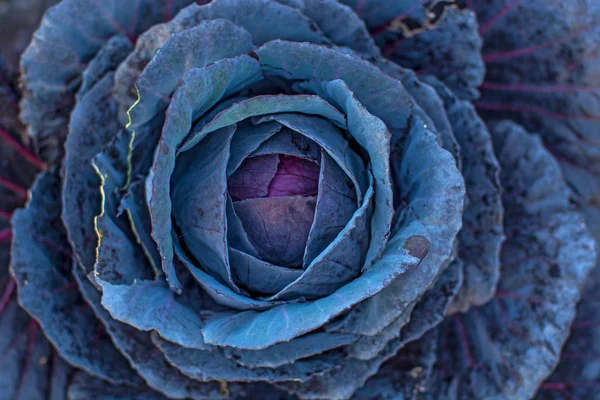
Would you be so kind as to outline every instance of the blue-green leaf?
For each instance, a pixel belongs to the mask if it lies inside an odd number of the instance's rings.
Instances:
[[[214,380],[251,382],[260,381],[272,382],[291,381],[304,381],[315,375],[320,375],[340,365],[343,361],[343,357],[339,354],[334,353],[329,355],[299,360],[294,363],[284,365],[278,368],[243,368],[233,360],[226,358],[220,349],[212,352],[182,347],[161,339],[158,335],[153,335],[152,338],[154,342],[165,355],[168,361],[186,375],[193,379],[204,382]]]
[[[194,68],[188,71],[181,84],[176,91],[167,111],[167,116],[162,135],[157,147],[152,167],[146,181],[146,193],[152,224],[152,237],[157,242],[162,261],[162,267],[170,284],[178,292],[181,286],[175,274],[173,263],[173,247],[171,237],[172,230],[171,219],[170,180],[175,167],[177,147],[190,131],[192,122],[204,113],[222,98],[234,93],[262,78],[256,60],[246,55],[235,58],[225,59],[214,63],[204,68]]]
[[[495,290],[499,277],[501,245],[504,239],[504,232],[502,224],[504,211],[501,200],[501,187],[499,179],[500,166],[494,152],[490,135],[484,123],[469,102],[459,100],[442,83],[429,79],[444,101],[444,107],[452,123],[452,128],[461,147],[462,172],[465,179],[467,203],[463,217],[463,228],[458,236],[458,255],[465,264],[463,286],[454,301],[453,309],[464,311],[472,305],[481,305],[489,301]]]
[[[434,134],[428,131],[419,120],[414,119],[411,132],[403,144],[404,150],[397,176],[402,177],[400,184],[402,201],[397,223],[402,224],[405,219],[417,218],[427,231],[431,245],[428,254],[418,267],[409,270],[393,282],[388,289],[358,305],[337,323],[329,328],[333,331],[373,335],[394,321],[405,312],[410,305],[421,296],[425,289],[431,286],[438,275],[452,261],[454,240],[461,226],[465,191],[464,182],[451,155],[440,147]],[[402,233],[402,225],[394,227],[390,243],[395,242],[394,236]],[[387,248],[394,247],[389,243]]]
[[[437,369],[429,389],[433,397],[441,399],[478,398],[484,397],[525,399],[532,398],[541,384],[556,366],[573,320],[580,290],[596,260],[596,244],[585,226],[583,218],[570,203],[569,190],[563,179],[558,164],[543,146],[540,137],[529,134],[520,126],[508,120],[489,126],[501,166],[501,181],[506,190],[502,196],[506,211],[504,225],[506,232],[519,232],[506,240],[501,253],[501,278],[494,299],[485,305],[448,319],[440,327],[441,333],[438,357],[444,357],[447,369]]]
[[[133,45],[126,36],[120,35],[110,38],[98,52],[83,72],[81,86],[76,95],[77,102],[81,101],[83,97],[107,75],[111,72],[116,70],[119,65],[133,49]]]
[[[399,29],[393,25],[377,33],[375,40],[382,49],[383,56],[404,67],[430,74],[435,76],[447,85],[461,99],[474,99],[479,97],[478,88],[484,80],[485,71],[484,60],[481,54],[483,43],[478,31],[479,26],[475,14],[468,10],[461,10],[456,7],[447,7],[441,14],[434,24],[430,23],[424,24],[423,29],[418,28],[411,31],[407,29]]]
[[[145,381],[150,387],[171,398],[182,399],[190,398],[195,399],[220,398],[220,386],[216,383],[202,383],[193,381],[182,374],[176,369],[167,363],[151,340],[150,336],[147,332],[143,332],[128,324],[120,322],[112,318],[110,314],[101,304],[101,294],[88,279],[80,270],[75,270],[75,277],[84,297],[105,327],[116,347],[127,359],[133,368]],[[149,397],[151,391],[145,390],[144,395]],[[109,385],[105,381],[104,385],[105,389],[109,389]]]
[[[252,292],[267,295],[275,294],[302,275],[303,271],[302,269],[287,268],[282,266],[274,265],[231,247],[229,253],[233,278],[237,284]]]
[[[262,367],[277,368],[294,362],[298,360],[318,355],[328,351],[349,345],[357,339],[356,335],[338,334],[334,334],[322,332],[319,332],[305,335],[288,342],[283,342],[262,350],[238,350],[227,347],[223,350],[226,356],[233,359],[239,364],[245,367],[252,368]]]
[[[357,194],[350,179],[334,160],[324,152],[322,152],[318,194],[314,221],[308,239],[304,260],[305,268],[336,238],[339,233],[349,222],[357,206]]]
[[[322,326],[329,321],[359,303],[385,289],[399,276],[418,265],[427,253],[429,246],[423,226],[415,219],[407,219],[401,231],[388,246],[388,250],[383,257],[358,278],[339,289],[330,296],[306,303],[291,303],[276,305],[272,308],[261,312],[253,311],[246,311],[215,317],[207,320],[202,332],[207,343],[222,346],[228,346],[241,349],[257,350],[266,348],[281,342],[288,341]]]
[[[322,83],[311,82],[303,87],[319,94],[333,104],[344,110],[347,117],[348,132],[368,153],[374,179],[375,199],[375,205],[371,222],[371,240],[364,265],[363,270],[367,269],[380,257],[389,237],[394,210],[390,160],[391,142],[391,134],[387,127],[382,120],[368,111],[365,105],[361,104],[356,95],[343,80],[336,80]]]
[[[310,95],[261,95],[235,103],[228,108],[219,113],[202,127],[199,132],[195,132],[181,147],[181,151],[186,151],[192,147],[197,143],[207,134],[221,128],[240,122],[247,118],[277,113],[296,113],[313,115],[317,115],[325,118],[334,124],[339,127],[345,128],[346,124],[345,116],[337,109],[318,96]]]
[[[91,164],[91,159],[106,145],[111,141],[122,128],[116,118],[117,105],[112,98],[113,73],[104,77],[83,96],[73,111],[69,126],[69,134],[65,145],[66,155],[64,163],[65,174],[63,183],[64,187],[62,196],[64,204],[63,217],[68,233],[76,255],[83,267],[90,271],[95,263],[96,251],[99,240],[97,233],[94,228],[94,218],[102,212],[101,180]]]
[[[98,278],[97,282],[102,288],[102,306],[108,310],[113,318],[143,331],[157,331],[165,338],[170,341],[194,348],[207,348],[201,334],[202,320],[195,310],[177,299],[176,295],[165,282],[159,281],[139,280],[129,285],[115,285]],[[149,303],[153,307],[148,307]]]
[[[413,102],[401,82],[384,73],[377,67],[371,63],[355,55],[337,49],[306,43],[295,43],[279,40],[275,40],[260,47],[256,51],[260,59],[261,66],[265,72],[280,77],[289,81],[302,80],[327,81],[342,80],[346,84],[366,110],[383,121],[392,134],[394,140],[400,140],[406,136],[409,126],[409,120],[412,110]]]
[[[102,198],[102,212],[95,218],[93,226],[96,230],[99,238],[99,245],[96,251],[96,261],[94,265],[94,272],[97,277],[115,284],[129,284],[138,279],[153,279],[156,274],[152,265],[146,257],[142,247],[138,245],[136,238],[131,229],[131,225],[125,216],[119,214],[118,209],[123,193],[123,187],[127,184],[129,170],[128,157],[133,134],[123,129],[116,136],[113,141],[94,157],[93,165],[102,181],[100,191]]]
[[[136,84],[139,100],[129,112],[131,120],[130,129],[135,130],[142,124],[149,122],[154,116],[167,108],[171,96],[188,71],[193,68],[202,68],[213,62],[240,55],[249,52],[252,48],[250,34],[227,20],[215,20],[213,21],[204,21],[193,27],[174,34],[157,52],[141,74]]]
[[[316,23],[326,36],[335,44],[339,46],[344,46],[370,57],[377,57],[380,53],[363,20],[350,8],[342,4],[336,0],[302,0],[301,11]],[[277,37],[280,39],[286,39],[283,37]]]
[[[57,170],[40,174],[32,190],[32,197],[26,209],[17,211],[13,217],[14,229],[11,270],[19,286],[19,302],[39,323],[50,341],[65,360],[95,375],[116,383],[139,382],[138,378],[121,355],[116,351],[107,335],[99,327],[99,323],[90,308],[82,305],[82,299],[76,287],[71,271],[75,263],[70,249],[65,247],[67,239],[60,217],[62,207],[60,194],[61,184]]]
[[[171,179],[171,202],[173,206],[172,216],[176,231],[181,237],[182,241],[194,256],[200,267],[231,286],[235,290],[238,290],[231,276],[227,246],[227,226],[226,215],[227,191],[227,181],[226,170],[229,159],[229,146],[235,129],[235,125],[211,133],[189,151],[182,154],[176,159],[176,166]]]
[[[21,116],[28,126],[30,134],[42,140],[48,139],[60,146],[64,140],[75,94],[81,82],[81,74],[105,43],[115,36],[123,35],[133,42],[139,34],[155,24],[163,21],[166,16],[173,15],[184,6],[190,4],[191,0],[177,0],[159,3],[153,0],[143,0],[124,3],[119,0],[109,0],[99,3],[94,0],[66,0],[49,9],[42,20],[41,25],[21,59],[22,77],[25,95],[21,104]],[[59,161],[60,150],[49,156],[52,162]]]

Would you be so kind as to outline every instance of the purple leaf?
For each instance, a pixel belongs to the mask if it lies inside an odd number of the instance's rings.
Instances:
[[[319,173],[319,165],[315,162],[292,156],[279,155],[279,164],[275,175],[269,186],[267,197],[302,196],[316,196],[318,191]]]
[[[319,165],[312,161],[282,154],[270,154],[247,158],[228,180],[228,190],[234,201],[244,200],[253,198],[297,196],[316,196],[318,191]]]
[[[267,197],[271,183],[278,171],[279,163],[279,156],[275,154],[266,155],[247,158],[233,174],[229,178],[227,182],[227,189],[233,201],[238,201],[253,198],[258,198]]]

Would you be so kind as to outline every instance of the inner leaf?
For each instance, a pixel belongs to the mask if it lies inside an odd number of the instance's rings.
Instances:
[[[228,180],[228,190],[234,202],[253,198],[299,196],[316,196],[318,192],[319,173],[320,169],[319,164],[311,160],[282,154],[269,154],[247,158]]]
[[[273,197],[253,198],[234,202],[234,208],[242,223],[250,241],[257,250],[261,259],[274,264],[285,267],[301,267],[308,237],[314,217],[316,201],[315,196],[287,196],[283,197]]]
[[[262,259],[284,266],[300,267],[308,235],[315,213],[315,198],[317,194],[320,170],[319,162],[285,154],[276,153],[248,157],[232,175],[228,180],[228,190],[234,203],[234,207],[239,216],[250,241],[258,251]]]

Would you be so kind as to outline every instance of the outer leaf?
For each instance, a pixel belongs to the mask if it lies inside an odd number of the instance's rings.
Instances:
[[[69,400],[86,400],[93,398],[100,400],[164,400],[166,398],[158,393],[143,387],[133,387],[125,385],[113,385],[89,375],[82,371],[78,371],[74,376],[73,381],[69,387],[68,396]]]
[[[406,344],[420,338],[437,325],[447,316],[448,310],[454,297],[462,284],[463,278],[462,269],[463,265],[461,259],[455,259],[440,276],[433,287],[424,294],[413,310],[410,321],[402,329],[399,336],[391,342],[392,347],[398,348],[402,347]]]
[[[0,353],[2,357],[0,364],[2,371],[0,375],[0,399],[24,400],[36,398],[48,398],[54,400],[64,399],[66,391],[66,382],[61,380],[61,375],[69,371],[70,367],[54,353],[51,346],[45,339],[39,325],[26,314],[19,306],[13,293],[15,285],[11,279],[3,290],[3,295],[0,304],[0,329],[3,333],[0,343]]]
[[[166,341],[153,334],[153,341],[165,355],[169,362],[191,378],[202,382],[213,380],[252,382],[258,381],[273,382],[278,382],[291,380],[298,381],[304,381],[312,376],[319,375],[340,365],[343,361],[343,357],[339,354],[333,354],[296,361],[295,363],[284,365],[278,368],[242,368],[234,361],[224,356],[221,351],[216,349],[211,352],[181,347]]]
[[[177,0],[158,4],[152,0],[143,0],[124,4],[119,0],[111,0],[99,3],[94,0],[65,0],[48,10],[30,45],[21,58],[25,95],[21,105],[21,116],[28,126],[31,135],[44,141],[49,139],[55,143],[53,148],[46,154],[52,161],[58,161],[61,151],[57,149],[65,138],[69,116],[73,107],[73,99],[81,81],[80,75],[85,69],[87,64],[111,37],[121,34],[134,41],[137,35],[187,5],[190,0]]]
[[[397,17],[409,17],[421,20],[426,19],[426,13],[427,9],[425,6],[428,1],[420,1],[416,3],[411,0],[400,0],[392,2],[384,0],[341,0],[341,2],[354,9],[358,16],[365,21],[370,30],[388,23]]]
[[[133,45],[127,37],[123,35],[119,35],[113,37],[108,40],[89,63],[87,69],[83,70],[81,86],[77,92],[75,101],[80,102],[84,96],[108,74],[114,71],[133,49]]]
[[[88,189],[100,186],[100,179],[90,163],[90,159],[112,140],[121,127],[117,119],[117,104],[112,97],[112,89],[115,74],[111,73],[133,48],[126,36],[115,36],[106,43],[92,60],[83,74],[83,82],[77,94],[77,103],[70,118],[69,133],[65,146],[66,156],[64,166],[65,173],[63,195],[64,212],[63,218],[77,257],[86,270],[90,271],[95,261],[96,246],[99,240],[94,227],[94,219],[101,211],[101,195],[99,190]]]
[[[170,290],[167,284],[161,281],[137,281],[130,285],[115,285],[97,278],[98,284],[103,288],[102,306],[108,310],[113,318],[132,326],[139,330],[146,331],[156,330],[165,338],[175,343],[179,343],[186,347],[199,348],[207,348],[201,336],[201,329],[203,322],[195,310],[177,299],[174,292]],[[148,307],[149,303],[153,307]]]
[[[461,148],[462,170],[465,179],[468,201],[463,218],[463,228],[459,234],[458,256],[465,262],[464,272],[465,276],[463,286],[454,302],[453,308],[464,311],[471,305],[481,305],[489,301],[495,290],[499,277],[500,262],[499,258],[500,248],[504,238],[502,222],[503,218],[503,209],[501,201],[501,186],[499,180],[500,168],[493,149],[489,132],[471,104],[457,99],[444,85],[434,80],[429,80],[443,99],[445,108]]]
[[[585,286],[581,301],[577,307],[577,316],[572,326],[571,334],[561,354],[561,360],[554,372],[541,386],[535,399],[540,400],[585,399],[598,400],[599,396],[598,388],[600,380],[599,367],[600,342],[598,338],[600,333],[599,324],[600,319],[599,315],[598,294],[600,278],[599,273],[600,269],[596,266]],[[588,217],[588,226],[592,227],[590,223]]]
[[[392,134],[394,140],[401,140],[407,133],[412,106],[412,100],[400,82],[384,73],[378,68],[365,60],[337,49],[328,48],[307,43],[293,43],[280,40],[275,40],[264,45],[256,50],[262,67],[265,72],[289,80],[301,80],[332,81],[338,79],[344,81],[355,95],[358,101],[363,104],[367,111],[379,118],[385,123]]]
[[[230,107],[220,112],[211,120],[201,127],[200,131],[193,133],[185,142],[181,147],[181,151],[185,151],[196,145],[205,135],[216,130],[239,122],[251,117],[261,116],[269,114],[284,113],[293,113],[315,115],[323,117],[327,119],[338,127],[346,128],[346,120],[344,115],[334,107],[318,96],[308,95],[265,95],[258,96],[232,104]]]
[[[371,242],[366,255],[366,259],[362,269],[367,269],[371,266],[372,262],[380,257],[389,236],[394,212],[393,205],[393,195],[391,177],[390,155],[391,145],[391,134],[387,127],[381,119],[370,113],[365,106],[358,99],[356,95],[343,80],[334,80],[334,81],[308,85],[304,86],[321,95],[346,113],[348,124],[348,133],[368,152],[372,170],[376,201],[371,222]]]
[[[438,325],[444,318],[454,297],[460,288],[463,281],[462,271],[463,263],[457,259],[446,268],[432,288],[427,291],[419,301],[409,306],[407,311],[402,314],[393,322],[374,336],[362,336],[348,347],[346,351],[350,357],[366,360],[372,359],[386,349],[386,345],[392,340],[398,348],[421,337],[426,332]]]
[[[18,107],[17,87],[16,76],[10,67],[5,64],[2,53],[0,53],[0,157],[2,161],[0,165],[0,266],[8,266],[10,253],[9,249],[11,236],[10,229],[10,219],[14,209],[23,205],[27,198],[27,189],[40,169],[45,167],[44,163],[37,157],[31,149],[31,144],[26,140],[24,128],[19,122],[15,111]]]
[[[322,332],[318,332],[313,334],[308,334],[295,339],[289,342],[282,342],[266,349],[255,351],[246,351],[229,348],[225,348],[224,351],[226,356],[233,359],[239,364],[245,367],[252,368],[260,367],[277,368],[294,362],[298,360],[314,356],[349,344],[355,341],[357,337],[354,335],[338,334],[334,334]]]
[[[428,129],[437,134],[438,140],[446,150],[452,154],[460,168],[462,160],[460,158],[460,148],[456,139],[442,101],[434,89],[417,78],[416,74],[411,70],[403,68],[396,64],[383,59],[379,59],[376,65],[389,75],[402,82],[403,85],[416,102],[413,112],[419,118],[426,124]],[[400,158],[403,150],[396,143],[392,150],[392,160]],[[394,176],[396,182],[402,178]],[[397,191],[395,200],[399,201]],[[425,79],[433,79],[429,75]]]
[[[561,360],[554,372],[538,390],[535,400],[553,399],[558,400],[571,397],[598,400],[598,387],[600,380],[599,358],[600,352],[599,344],[600,327],[599,305],[600,299],[597,295],[600,285],[600,269],[597,264],[584,284],[581,299],[577,307],[576,318],[571,328],[571,334],[561,353]],[[581,209],[586,220],[586,224],[595,238],[597,244],[600,237],[600,210],[595,202]]]
[[[403,202],[398,221],[402,222],[407,218],[417,218],[423,223],[431,239],[431,249],[419,267],[409,271],[391,284],[390,288],[358,305],[343,318],[328,328],[334,331],[374,335],[409,310],[409,306],[423,294],[453,257],[453,241],[460,228],[464,197],[464,183],[456,168],[456,164],[452,156],[440,147],[434,135],[423,127],[421,123],[415,118],[410,135],[403,144],[404,150],[402,161],[397,176],[402,177],[401,186]],[[393,230],[394,236],[401,233],[401,225]]]
[[[121,200],[119,208],[119,214],[125,212],[130,222],[131,230],[136,239],[137,243],[141,246],[157,277],[162,275],[162,271],[157,247],[151,236],[151,223],[148,207],[146,201],[145,186],[143,181],[138,180],[130,185],[128,190]]]
[[[435,368],[439,367],[436,363],[437,359],[436,355],[437,339],[438,332],[434,330],[427,333],[425,338],[417,342],[413,342],[398,352],[398,354],[379,369],[378,374],[373,377],[356,393],[354,398],[361,400],[388,400],[420,398],[430,383],[431,376]]]
[[[65,145],[66,157],[64,163],[65,176],[63,185],[63,219],[76,255],[83,267],[88,271],[92,269],[95,262],[96,254],[99,238],[94,228],[94,219],[102,211],[102,196],[100,192],[101,180],[90,161],[98,152],[114,138],[121,128],[120,124],[116,118],[117,104],[112,98],[112,90],[114,74],[109,73],[83,95],[73,111],[69,125],[69,134]]]
[[[308,42],[320,44],[326,44],[330,42],[316,24],[302,13],[295,9],[276,1],[268,0],[216,0],[204,6],[197,7],[194,14],[195,21],[207,19],[227,19],[246,29],[251,35],[253,44],[260,45],[275,39],[282,39],[300,42]],[[270,21],[269,25],[263,22]]]
[[[7,400],[37,398],[47,398],[51,400],[64,400],[66,392],[66,380],[72,369],[57,355],[45,338],[38,324],[28,316],[24,310],[19,307],[17,300],[17,284],[9,272],[9,261],[12,236],[10,222],[13,210],[23,204],[25,200],[24,193],[31,183],[38,169],[44,167],[43,163],[30,151],[26,141],[22,140],[22,126],[18,123],[15,111],[17,107],[16,82],[12,82],[13,74],[4,62],[3,55],[0,53],[0,158],[2,162],[0,166],[0,221],[0,333],[0,371],[0,398]]]
[[[32,190],[32,198],[26,209],[17,211],[13,220],[15,226],[11,270],[17,281],[19,289],[19,302],[40,324],[48,338],[67,361],[98,376],[113,382],[135,382],[139,379],[131,370],[120,354],[115,350],[106,333],[102,330],[90,309],[81,305],[82,298],[73,287],[74,282],[70,272],[73,264],[70,250],[63,248],[66,238],[60,219],[61,208],[60,199],[60,181],[57,172],[45,172],[39,176]]]
[[[430,390],[434,398],[503,398],[526,399],[531,398],[541,383],[555,367],[575,313],[575,305],[579,297],[579,289],[593,266],[596,258],[595,243],[587,231],[582,218],[569,203],[569,192],[562,178],[558,165],[541,144],[539,137],[531,136],[518,125],[508,122],[502,122],[491,127],[492,136],[502,164],[501,180],[507,190],[502,197],[506,208],[505,230],[511,234],[502,249],[502,278],[494,300],[479,309],[473,309],[463,316],[457,316],[443,323],[438,356],[446,369],[438,369]]]
[[[422,336],[443,319],[447,308],[461,283],[461,263],[453,263],[443,274],[432,290],[425,294],[423,300],[415,309],[409,323],[400,330],[400,325],[392,324],[377,336],[372,338],[365,337],[350,345],[348,349],[344,352],[347,356],[343,365],[339,368],[323,375],[314,377],[304,384],[295,383],[286,383],[281,385],[297,395],[302,399],[346,399],[355,398],[355,392],[364,385],[367,380],[376,374],[382,364],[393,357],[402,348],[408,343]],[[426,342],[418,345],[427,351],[432,346]],[[427,335],[424,340],[430,340],[432,335]],[[410,345],[407,351],[411,351],[415,347]],[[340,380],[344,380],[345,385],[339,385]]]
[[[478,88],[484,80],[485,71],[484,62],[481,56],[482,40],[478,33],[477,18],[473,12],[452,7],[447,7],[435,23],[426,23],[422,30],[418,29],[411,30],[399,21],[376,33],[376,41],[381,48],[384,56],[403,66],[414,70],[418,73],[424,73],[433,75],[449,86],[460,99],[472,99],[479,96]]]
[[[141,74],[136,84],[139,100],[129,112],[131,122],[130,129],[135,130],[140,126],[149,122],[159,113],[167,109],[171,96],[188,71],[193,68],[202,68],[213,62],[247,53],[252,49],[251,38],[248,32],[228,21],[222,20],[204,21],[190,28],[174,34],[169,39],[157,52]]]
[[[129,222],[124,216],[118,216],[118,207],[122,194],[122,189],[127,183],[127,174],[129,173],[128,156],[133,135],[125,130],[121,130],[112,142],[103,149],[93,160],[93,165],[102,181],[100,193],[102,201],[101,207],[102,213],[95,218],[93,226],[97,231],[97,235],[100,239],[98,248],[96,250],[96,261],[94,265],[94,275],[99,278],[115,284],[131,284],[137,279],[152,279],[156,275],[141,246],[136,243],[135,235],[131,232]]]
[[[484,58],[487,70],[486,80],[482,86],[482,99],[475,104],[485,120],[511,119],[521,124],[531,131],[539,132],[549,150],[559,161],[567,180],[581,199],[585,202],[595,195],[600,187],[600,140],[597,133],[600,128],[600,85],[598,70],[598,55],[600,39],[600,3],[593,0],[584,0],[569,3],[539,0],[503,2],[495,0],[486,3],[472,2],[471,6],[481,22],[481,33],[484,39]]]
[[[379,51],[373,39],[369,33],[363,20],[350,8],[342,4],[336,0],[301,0],[302,5],[299,7],[305,15],[315,22],[327,37],[334,43],[339,46],[345,46],[371,57],[375,57],[379,56]],[[278,37],[274,39],[286,39],[283,37]]]
[[[357,390],[365,385],[367,379],[377,373],[381,364],[389,359],[399,348],[392,345],[386,349],[386,356],[380,356],[372,360],[365,361],[349,358],[341,369],[335,370],[325,378],[316,377],[303,384],[293,383],[279,384],[278,386],[286,389],[297,395],[301,399],[320,399],[325,398],[334,400],[361,398],[364,392],[356,394]],[[408,361],[412,368],[411,375],[421,378],[421,384],[428,381],[429,370],[423,374],[419,367],[434,364],[435,358],[429,353],[436,348],[430,343],[437,336],[430,334],[425,338],[426,342],[412,345],[399,353],[412,355]],[[371,390],[368,395],[368,399],[378,399],[379,390]],[[392,395],[391,399],[397,399],[403,391],[395,391],[387,394]],[[415,384],[411,382],[401,381],[399,382],[392,382],[403,386]],[[422,349],[421,357],[414,358],[415,349]],[[339,381],[344,381],[346,385],[340,385]],[[413,389],[411,385],[405,389]],[[386,390],[385,386],[379,388]],[[397,360],[392,359],[391,363]]]
[[[65,361],[58,357],[55,352],[55,358],[53,358],[51,366],[52,370],[50,380],[51,380],[50,387],[50,394],[49,396],[50,400],[63,400],[66,396],[67,386],[74,371]]]
[[[75,276],[83,295],[105,327],[116,347],[127,359],[135,370],[145,381],[151,387],[171,398],[214,399],[221,397],[220,386],[216,383],[202,383],[193,381],[185,377],[177,370],[169,365],[152,342],[148,333],[142,332],[131,326],[113,319],[109,313],[101,304],[101,294],[79,269],[75,269]],[[143,396],[160,396],[146,389]],[[104,381],[104,390],[111,390],[109,385]],[[78,386],[78,378],[75,378],[74,386]]]
[[[153,58],[156,52],[163,47],[172,35],[193,27],[205,21],[221,19],[230,21],[249,33],[253,44],[260,45],[268,41],[280,38],[293,41],[317,43],[324,44],[329,42],[314,22],[297,10],[272,0],[216,0],[204,5],[192,4],[180,12],[172,21],[154,26],[139,37],[135,50],[119,68],[117,72],[117,98],[125,111],[136,101],[137,95],[134,86],[144,68]],[[226,37],[227,41],[236,42],[232,37]],[[266,25],[263,21],[270,21]],[[201,39],[198,43],[204,43]]]

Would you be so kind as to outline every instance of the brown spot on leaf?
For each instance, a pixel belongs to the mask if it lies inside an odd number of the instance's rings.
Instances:
[[[430,242],[424,237],[419,235],[415,235],[407,239],[406,243],[403,248],[407,250],[410,255],[417,258],[422,259],[427,255],[430,246]]]

